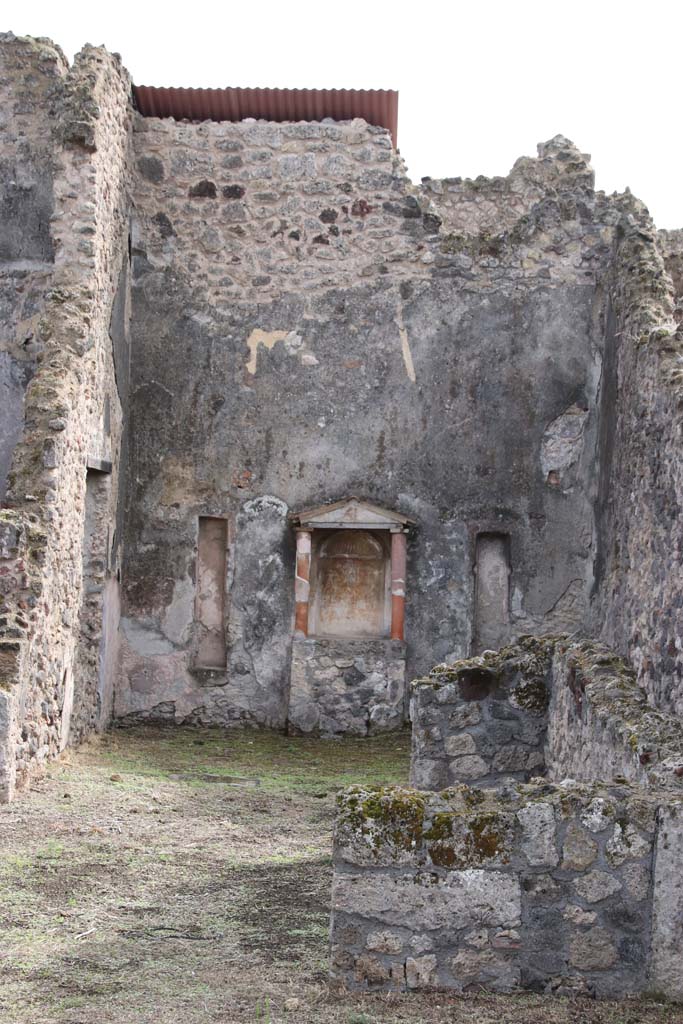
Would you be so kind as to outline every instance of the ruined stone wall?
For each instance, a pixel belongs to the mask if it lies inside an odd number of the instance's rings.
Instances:
[[[115,711],[120,718],[284,724],[287,712],[293,605],[294,547],[288,512],[354,494],[414,518],[418,528],[409,548],[406,633],[408,678],[424,673],[435,661],[468,655],[472,638],[475,546],[479,532],[506,535],[510,575],[508,634],[578,629],[586,623],[593,564],[596,398],[601,369],[603,288],[618,211],[593,188],[592,171],[571,144],[559,137],[517,168],[507,192],[486,181],[439,212],[438,182],[419,192],[410,184],[385,132],[363,124],[187,124],[137,117],[133,302],[134,350],[130,478],[135,486],[127,516],[123,669]],[[230,521],[228,644],[225,672],[193,671],[197,516],[222,516]],[[502,218],[494,234],[483,212],[497,205]],[[508,193],[520,197],[514,218],[507,211]]]
[[[411,715],[412,725],[411,783],[420,789],[439,790],[460,782],[499,788],[513,780],[524,781],[542,774],[559,783],[568,778],[581,781],[625,779],[651,789],[680,791],[683,784],[683,735],[678,718],[652,708],[631,667],[611,649],[594,640],[572,641],[565,637],[524,637],[499,651],[437,667],[412,684]]]
[[[414,989],[440,987],[463,991],[485,989],[507,992],[522,989],[566,995],[584,994],[619,998],[651,987],[676,998],[683,976],[673,954],[680,935],[678,884],[671,870],[671,850],[679,829],[680,803],[660,840],[668,851],[655,871],[657,897],[652,938],[653,902],[651,891],[657,815],[657,804],[629,786],[511,784],[502,795],[461,785],[437,795],[409,790],[353,787],[340,795],[335,833],[332,931],[332,977],[356,989]]]
[[[498,652],[492,652],[453,664],[436,666],[427,676],[412,683],[411,709],[412,731],[411,783],[420,789],[439,790],[460,782],[474,783],[478,786],[496,786],[512,780],[524,781],[545,773],[544,749],[546,734],[551,662],[554,642],[552,638],[536,638],[527,636]]]
[[[679,791],[683,783],[683,731],[678,717],[654,709],[648,702],[646,693],[638,684],[635,671],[621,658],[602,644],[587,640],[571,643],[559,640],[553,653],[550,680],[551,695],[545,756],[549,777],[559,782],[566,777],[586,782],[596,778],[608,780],[620,777],[649,788],[673,787]]]
[[[0,502],[4,498],[12,454],[22,430],[25,390],[35,370],[40,344],[37,335],[37,323],[53,270],[54,248],[50,222],[54,207],[53,179],[54,171],[51,133],[45,130],[46,120],[54,110],[59,85],[67,71],[67,63],[59,48],[44,46],[30,39],[17,40],[0,34],[0,233]]]
[[[673,230],[660,229],[656,235],[657,246],[663,258],[665,267],[672,281],[675,300],[680,311],[680,304],[683,299],[683,229]]]
[[[594,184],[594,176],[589,166],[590,156],[579,152],[569,141],[559,136],[547,143],[538,145],[538,158],[519,157],[507,177],[464,179],[459,177],[443,179],[422,178],[422,191],[437,213],[445,233],[457,239],[478,238],[481,246],[489,245],[494,250],[500,247],[496,244],[507,232],[514,231],[519,241],[523,240],[526,228],[531,228],[545,207],[552,207],[573,182],[579,192]],[[520,269],[532,270],[537,259],[533,243]],[[537,234],[532,229],[526,237],[529,241],[538,242]],[[574,252],[584,258],[583,246],[574,244]],[[610,238],[609,232],[601,237],[603,241]],[[497,253],[492,251],[488,254],[495,258]]]
[[[3,60],[28,62],[27,79],[40,81],[45,68],[55,68],[49,103],[26,102],[25,112],[35,137],[48,139],[52,154],[52,205],[48,238],[54,263],[47,293],[35,302],[35,333],[40,352],[35,373],[26,392],[23,432],[14,452],[5,509],[2,513],[2,573],[0,754],[2,796],[7,800],[41,763],[105,720],[107,700],[98,674],[98,662],[112,662],[116,654],[101,642],[105,576],[111,587],[115,566],[94,568],[93,560],[109,558],[109,546],[101,534],[114,531],[122,416],[109,332],[111,313],[127,247],[127,203],[126,182],[129,140],[130,83],[117,58],[87,46],[68,71],[52,44],[44,40],[16,40],[10,35],[2,38]],[[88,464],[104,471],[110,481],[89,510],[90,524],[86,525],[86,481]],[[100,538],[84,552],[87,525],[89,539]],[[21,200],[30,206],[33,200],[29,192]]]
[[[598,507],[597,609],[602,617],[602,635],[606,642],[630,658],[652,703],[663,710],[680,714],[683,709],[683,553],[680,524],[683,505],[683,337],[676,327],[671,282],[657,246],[652,225],[643,207],[631,199],[617,238],[606,344],[605,377],[601,415],[601,480]],[[668,267],[680,285],[674,232],[663,235],[662,242]]]

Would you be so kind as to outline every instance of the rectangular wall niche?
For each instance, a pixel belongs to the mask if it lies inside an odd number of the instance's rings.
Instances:
[[[225,621],[226,601],[226,580],[228,533],[228,520],[215,517],[199,517],[198,530],[197,581],[195,615],[197,635],[195,666],[203,668],[224,669],[226,665],[227,653]]]
[[[475,608],[473,644],[475,652],[490,649],[497,649],[509,640],[509,580],[510,572],[509,539],[507,534],[482,533],[477,536],[475,560]]]

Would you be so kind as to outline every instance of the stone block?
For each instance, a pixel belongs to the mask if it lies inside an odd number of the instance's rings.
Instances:
[[[562,866],[564,870],[582,871],[593,863],[597,855],[598,847],[587,832],[576,823],[572,821],[567,829],[562,849]]]
[[[574,886],[578,895],[588,903],[595,903],[600,902],[620,891],[621,883],[618,878],[601,870],[592,870],[592,871],[574,880]]]
[[[418,957],[407,957],[405,967],[405,976],[408,989],[415,990],[429,988],[435,985],[437,978],[437,957],[431,954]]]
[[[546,803],[528,804],[517,813],[523,830],[522,849],[529,863],[534,866],[554,867],[559,863],[559,856],[556,843],[556,833],[555,812],[553,806]]]
[[[366,940],[366,947],[373,952],[392,954],[396,954],[401,952],[403,948],[403,941],[399,935],[393,932],[384,930],[369,933]]]
[[[493,950],[471,951],[462,950],[452,959],[450,964],[457,986],[462,989],[486,989],[496,992],[511,992],[520,986],[520,970],[517,965],[496,954]]]
[[[462,871],[453,871],[435,884],[433,876],[428,873],[394,875],[386,872],[371,875],[338,873],[333,890],[333,909],[335,913],[355,914],[361,907],[365,917],[385,925],[404,925],[409,921],[411,928],[422,932],[437,929],[470,928],[483,925],[514,928],[520,924],[521,898],[519,880],[495,871],[470,869]]]
[[[618,958],[618,953],[612,936],[605,928],[593,927],[586,931],[575,934],[570,941],[570,956],[569,961],[572,966],[584,971],[601,971],[606,970],[614,965]]]
[[[16,684],[19,680],[19,671],[21,662],[23,647],[21,642],[4,640],[0,642],[0,683],[5,686]]]

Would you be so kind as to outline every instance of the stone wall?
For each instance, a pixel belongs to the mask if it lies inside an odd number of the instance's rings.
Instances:
[[[657,246],[654,229],[642,205],[633,200],[631,214],[624,219],[616,245],[610,309],[607,317],[605,375],[601,416],[601,477],[598,506],[597,609],[602,618],[602,636],[608,644],[629,657],[651,702],[661,710],[680,714],[683,710],[683,559],[680,522],[683,499],[683,336],[675,324],[681,313],[674,308],[671,282]],[[680,288],[679,233],[667,232],[659,238],[667,265]]]
[[[289,731],[325,735],[343,734],[368,735],[399,727],[404,722],[405,686],[405,643],[394,640],[330,640],[309,638],[293,640],[288,720]]]
[[[620,210],[593,189],[592,172],[581,154],[561,137],[541,148],[540,158],[519,164],[506,191],[487,181],[452,196],[442,225],[437,182],[420,191],[411,185],[385,131],[363,124],[182,123],[137,117],[134,131],[136,219],[134,234],[131,499],[126,525],[123,666],[115,713],[127,721],[150,718],[285,725],[293,628],[294,542],[287,513],[353,494],[406,515],[418,523],[408,554],[406,629],[408,678],[424,673],[434,662],[468,655],[473,632],[475,550],[479,533],[505,534],[510,556],[510,610],[504,634],[579,629],[586,624],[593,573],[596,400],[601,371],[603,287]],[[226,671],[200,676],[191,670],[199,516],[222,516],[231,522]],[[507,207],[509,193],[520,197],[519,208],[492,233],[481,211]]]
[[[437,665],[427,676],[411,683],[412,750],[411,765],[411,783],[421,789],[440,790],[459,782],[476,782],[476,786],[497,786],[503,781],[524,780],[545,773],[544,747],[546,734],[550,676],[554,639],[523,637],[514,645],[450,665]]]
[[[680,310],[680,303],[683,298],[683,229],[671,230],[660,229],[656,235],[656,243],[664,261],[665,268],[671,279],[673,286],[675,299]]]
[[[440,665],[411,685],[412,752],[411,783],[420,789],[439,790],[459,782],[497,787],[547,774],[556,783],[568,778],[581,781],[624,779],[650,789],[672,788],[679,792],[683,783],[683,733],[678,718],[651,707],[633,669],[612,650],[597,641],[527,636],[500,650],[448,665]]]
[[[664,858],[659,871],[658,908],[652,940],[653,902],[651,892],[657,809],[637,788],[514,783],[501,795],[460,785],[438,795],[409,790],[353,787],[340,795],[335,833],[332,932],[332,977],[356,989],[415,989],[437,987],[466,991],[483,989],[507,992],[523,989],[566,995],[584,994],[619,998],[651,988],[675,997],[680,990],[681,970],[671,954],[681,939],[681,921],[665,909],[665,892],[678,907],[678,884]]]
[[[37,325],[53,270],[54,246],[50,225],[54,207],[54,167],[51,132],[46,130],[46,121],[54,112],[58,85],[67,73],[66,59],[58,48],[44,46],[33,40],[0,35],[0,255],[0,501],[4,499],[12,454],[22,431],[26,388],[35,371],[40,344]]]
[[[578,780],[623,778],[649,788],[673,787],[679,791],[683,785],[683,731],[678,717],[657,710],[648,702],[646,693],[638,684],[635,671],[611,650],[596,641],[558,641],[553,654],[550,691],[551,695],[545,756],[549,777],[559,781],[567,777]]]
[[[44,186],[26,187],[17,199],[18,219],[34,217],[45,240],[45,256],[55,257],[48,278],[41,267],[30,311],[37,348],[36,369],[26,391],[23,427],[12,457],[6,508],[2,513],[0,656],[2,671],[0,694],[0,790],[5,800],[49,757],[106,720],[115,654],[116,597],[104,608],[106,592],[116,587],[115,535],[122,415],[109,331],[112,310],[127,251],[127,176],[131,83],[116,57],[87,46],[68,70],[60,53],[46,40],[18,40],[10,34],[1,39],[3,68],[21,65],[28,92],[16,95],[24,120],[18,121],[27,138],[42,139],[50,148],[51,160],[44,164],[42,150],[24,149],[26,183],[49,169],[51,183],[49,227],[45,223]],[[110,476],[93,507],[88,535],[94,546],[84,550],[88,465]],[[43,103],[34,96],[38,87],[44,90]],[[29,266],[29,287],[35,283]]]
[[[579,152],[565,137],[558,136],[548,142],[539,145],[537,158],[519,157],[507,177],[464,179],[459,177],[443,179],[422,178],[422,194],[431,202],[441,221],[443,230],[451,239],[477,238],[481,247],[488,243],[491,250],[488,255],[498,259],[500,242],[509,232],[514,231],[519,241],[532,241],[535,235],[534,226],[540,214],[542,218],[553,217],[552,206],[573,188],[578,194],[593,191],[594,175],[589,164],[590,156]],[[525,256],[531,262],[521,269],[532,270],[535,254],[530,251]]]

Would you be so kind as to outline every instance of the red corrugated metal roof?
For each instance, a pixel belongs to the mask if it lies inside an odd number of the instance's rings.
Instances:
[[[304,89],[244,88],[204,89],[133,86],[137,109],[143,116],[193,120],[239,121],[245,118],[253,118],[279,122],[288,121],[319,121],[328,117],[337,120],[349,120],[357,117],[390,130],[395,148],[397,144],[398,92],[393,90],[347,90],[343,89],[315,90]]]

